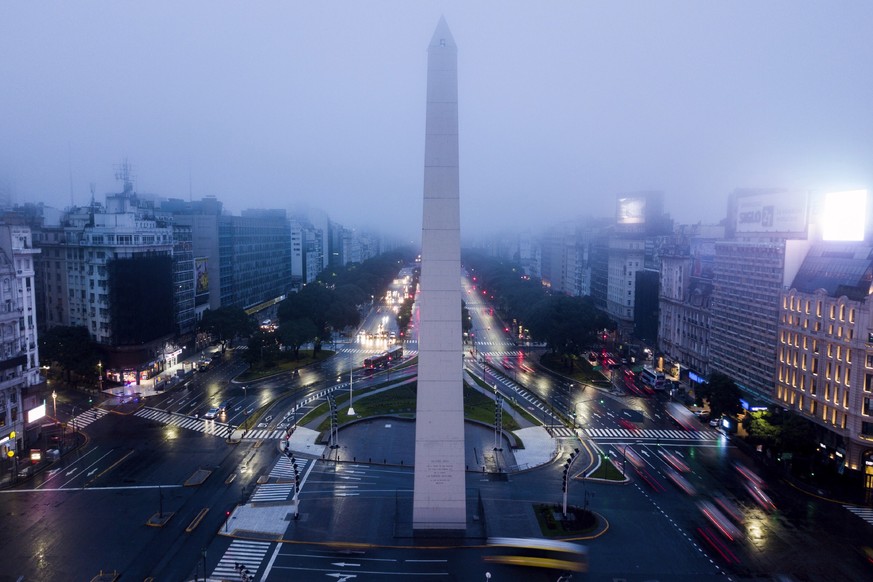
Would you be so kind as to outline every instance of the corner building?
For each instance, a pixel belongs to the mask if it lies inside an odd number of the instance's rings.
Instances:
[[[779,305],[776,398],[780,405],[805,417],[820,427],[820,451],[834,463],[862,473],[865,491],[873,494],[873,303],[870,298],[873,293],[873,245],[866,243],[845,243],[823,242],[815,245],[808,254],[790,289],[781,294]]]

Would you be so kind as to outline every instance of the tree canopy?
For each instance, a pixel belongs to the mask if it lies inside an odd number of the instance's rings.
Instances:
[[[56,364],[62,368],[66,378],[70,379],[70,373],[74,373],[87,378],[91,377],[96,380],[98,372],[97,367],[100,357],[99,347],[91,338],[87,328],[79,326],[57,326],[49,329],[39,334],[40,356],[43,361]]]
[[[209,333],[224,343],[237,337],[246,337],[252,334],[257,329],[257,325],[249,315],[243,309],[235,307],[222,307],[215,310],[206,310],[199,325],[200,329]]]
[[[702,398],[708,400],[711,413],[711,417],[716,418],[725,415],[735,415],[742,411],[742,407],[740,403],[741,392],[735,382],[729,377],[721,373],[713,373],[710,377],[707,383],[703,384],[696,389],[698,398]]]

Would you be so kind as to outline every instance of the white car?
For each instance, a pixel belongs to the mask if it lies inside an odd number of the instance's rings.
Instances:
[[[219,409],[214,407],[210,409],[204,414],[204,419],[214,419],[219,413]]]

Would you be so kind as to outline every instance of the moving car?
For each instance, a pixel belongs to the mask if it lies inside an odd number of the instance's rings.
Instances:
[[[204,419],[214,419],[219,413],[219,409],[214,407],[208,410],[204,415]]]

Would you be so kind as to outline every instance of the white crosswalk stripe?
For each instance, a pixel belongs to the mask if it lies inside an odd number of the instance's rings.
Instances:
[[[584,431],[588,437],[596,439],[618,438],[625,439],[633,438],[637,439],[692,440],[717,440],[721,437],[721,433],[714,431],[707,430],[697,431],[692,431],[661,429],[647,429],[634,431],[625,429],[599,428],[589,428]]]
[[[133,413],[136,416],[190,430],[201,432],[221,437],[225,437],[229,436],[229,429],[227,424],[211,420],[199,419],[184,415],[171,413],[162,410],[145,407]]]
[[[283,455],[279,459],[269,474],[269,477],[288,481],[286,480],[294,481],[295,474],[292,465],[291,459]],[[297,466],[298,473],[302,476],[305,468],[309,462],[309,459],[295,459],[293,464]]]
[[[285,431],[280,429],[255,429],[247,432],[242,436],[243,440],[280,439],[285,436]]]
[[[873,508],[869,507],[864,507],[844,504],[843,507],[851,512],[868,523],[868,524],[873,525]]]
[[[241,573],[236,569],[235,564],[241,564],[246,567],[253,579],[259,569],[264,558],[271,545],[271,542],[262,542],[243,540],[233,540],[217,565],[211,576],[213,579],[235,581],[242,579]]]
[[[295,485],[292,483],[280,483],[276,484],[262,484],[257,486],[249,501],[254,502],[279,502],[288,500],[293,496]]]
[[[109,413],[105,410],[97,408],[93,408],[85,411],[74,417],[70,420],[69,425],[75,427],[77,430],[85,427],[108,414]]]
[[[576,436],[574,431],[572,429],[565,427],[551,427],[548,429],[552,434],[553,436],[558,437],[572,437]]]

